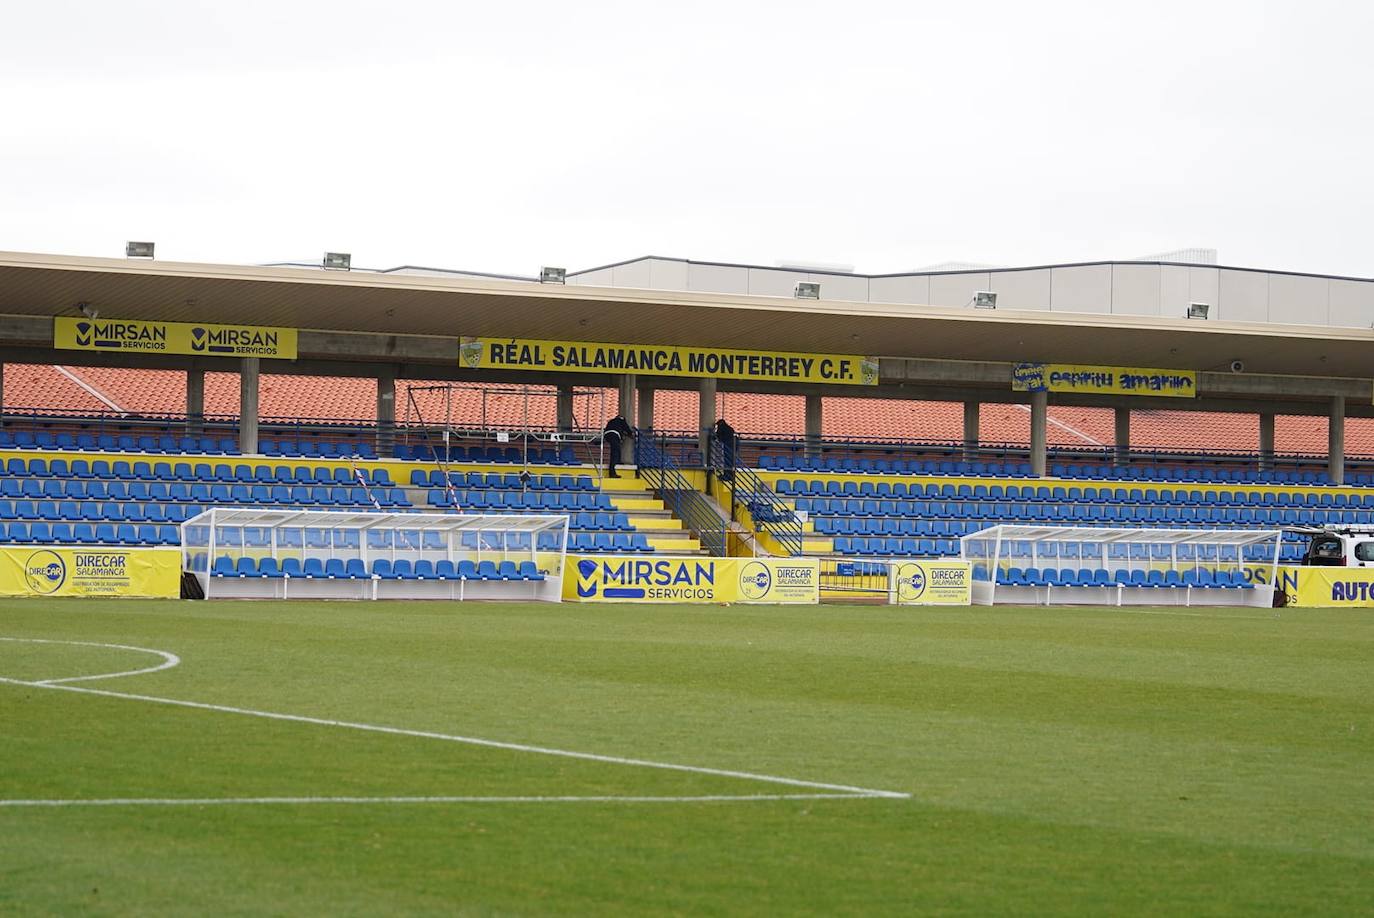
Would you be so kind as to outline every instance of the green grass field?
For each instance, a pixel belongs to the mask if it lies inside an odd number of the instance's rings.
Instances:
[[[1374,615],[1352,611],[959,609],[942,611],[886,607],[732,608],[494,604],[25,601],[0,604],[0,637],[0,655],[0,910],[2,914],[790,914],[975,913],[1371,914],[1374,901]],[[159,666],[164,658],[138,651],[30,640],[114,643],[176,654],[180,665],[150,673],[42,686],[27,683]],[[456,736],[703,768],[687,771],[455,741]],[[858,793],[716,773],[721,770],[859,789]],[[356,726],[263,717],[269,712]],[[157,698],[238,710],[158,703]]]

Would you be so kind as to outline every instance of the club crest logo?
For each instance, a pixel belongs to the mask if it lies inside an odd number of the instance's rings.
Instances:
[[[596,576],[598,569],[598,562],[588,559],[582,559],[577,562],[578,579],[577,586],[577,593],[580,598],[589,598],[595,596],[599,590]]]
[[[54,593],[64,584],[67,576],[66,565],[60,556],[50,550],[41,550],[31,554],[24,566],[25,581],[29,589],[36,594],[45,595]]]
[[[903,601],[912,601],[920,597],[925,591],[927,583],[926,573],[921,565],[914,563],[906,563],[899,567],[897,573],[897,588],[899,599]]]
[[[749,600],[759,600],[768,595],[772,585],[772,576],[767,566],[760,562],[754,561],[746,564],[741,569],[738,587],[742,599]]]

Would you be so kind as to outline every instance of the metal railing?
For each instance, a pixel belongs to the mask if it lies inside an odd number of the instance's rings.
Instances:
[[[731,517],[735,518],[737,505],[741,505],[748,511],[756,531],[766,533],[774,538],[783,551],[792,556],[801,555],[804,549],[803,527],[792,506],[778,496],[772,488],[749,468],[741,464],[737,449],[726,450],[717,438],[711,437],[712,466],[715,473],[731,490],[732,498]]]
[[[650,433],[644,432],[635,439],[635,456],[639,475],[677,518],[696,536],[702,545],[711,555],[723,557],[727,554],[726,523],[709,499],[688,481],[678,466]]]

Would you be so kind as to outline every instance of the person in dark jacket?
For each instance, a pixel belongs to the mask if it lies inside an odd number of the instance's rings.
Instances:
[[[626,420],[619,414],[609,420],[605,426],[603,434],[603,440],[608,456],[608,477],[617,478],[616,466],[621,457],[622,444],[627,441],[633,440],[635,433]]]
[[[713,432],[714,437],[720,445],[722,458],[722,467],[719,471],[719,477],[724,481],[732,481],[738,443],[738,439],[734,429],[722,418],[717,420]]]

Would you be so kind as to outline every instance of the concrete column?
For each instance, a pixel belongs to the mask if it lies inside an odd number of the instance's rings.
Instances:
[[[1333,485],[1344,485],[1345,435],[1345,398],[1341,396],[1332,396],[1330,404],[1330,409],[1328,433],[1328,477]]]
[[[375,448],[379,457],[386,458],[394,457],[396,434],[396,413],[395,376],[393,372],[379,374],[377,381],[376,406],[377,419],[376,440]]]
[[[1266,412],[1259,415],[1259,457],[1258,466],[1261,471],[1273,470],[1275,455],[1275,414],[1271,412]]]
[[[705,463],[708,459],[709,435],[716,421],[717,380],[713,377],[701,379],[699,385],[699,435],[700,449]]]
[[[633,375],[625,374],[619,377],[617,381],[618,395],[618,412],[631,426],[635,426],[635,379]],[[634,443],[627,437],[621,445],[621,461],[628,464],[634,462]]]
[[[1120,466],[1125,466],[1129,463],[1130,449],[1130,429],[1131,411],[1129,407],[1122,406],[1114,408],[1115,436],[1115,465]]]
[[[258,454],[259,386],[259,375],[260,359],[256,357],[246,357],[241,359],[240,435],[239,441],[240,452],[245,455]]]
[[[575,425],[573,391],[573,387],[569,385],[560,385],[557,389],[556,401],[557,421],[557,430],[566,433],[571,432]]]
[[[965,400],[963,407],[963,458],[967,461],[972,461],[978,458],[978,450],[980,442],[980,403],[976,400]]]
[[[636,398],[637,408],[637,420],[635,425],[642,432],[646,433],[652,431],[654,426],[654,397],[655,391],[649,384],[640,383],[637,388]]]
[[[3,362],[0,362],[0,423],[3,423],[4,411],[4,366]]]
[[[186,377],[186,394],[185,398],[186,422],[186,431],[188,435],[199,436],[204,433],[204,394],[205,374],[203,369],[196,368],[187,370]]]
[[[1032,391],[1030,401],[1031,414],[1030,421],[1030,461],[1033,477],[1044,477],[1046,473],[1047,417],[1047,391]]]
[[[821,454],[821,446],[823,438],[823,400],[820,394],[806,394],[805,399],[805,445],[806,455],[813,458],[818,458]]]

